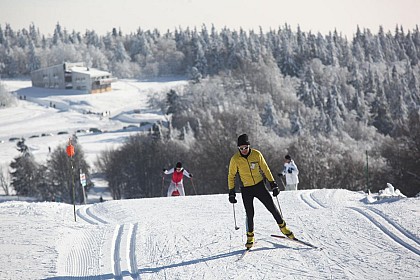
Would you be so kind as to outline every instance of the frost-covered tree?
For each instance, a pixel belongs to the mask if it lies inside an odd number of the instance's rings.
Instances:
[[[196,67],[192,67],[191,70],[190,75],[191,81],[192,79],[195,83],[199,83],[203,77],[202,75]]]
[[[319,90],[319,85],[317,85],[314,79],[314,74],[311,68],[308,67],[305,72],[305,74],[304,79],[301,80],[299,89],[297,93],[297,94],[299,98],[306,106],[310,108],[314,107],[316,103],[315,100],[318,98],[320,89]]]
[[[193,67],[195,67],[203,77],[207,76],[208,70],[208,64],[207,59],[205,55],[205,42],[202,43],[199,36],[198,36],[197,32],[193,32],[192,43],[192,50],[195,55],[195,57]]]
[[[113,53],[113,57],[112,60],[118,62],[123,62],[130,59],[130,58],[125,49],[123,42],[119,41],[116,43],[116,47]]]
[[[393,127],[393,121],[388,103],[384,91],[384,87],[380,86],[375,97],[374,101],[372,102],[370,111],[371,115],[371,124],[378,129],[381,133],[385,134],[389,134]]]
[[[271,101],[271,100],[268,102],[267,102],[261,115],[261,117],[262,125],[267,127],[272,128],[276,127],[278,124],[278,122],[275,113],[275,109]]]
[[[40,68],[41,68],[41,62],[38,56],[37,55],[34,43],[32,41],[29,43],[28,64],[28,71],[31,72]]]
[[[166,97],[167,103],[167,107],[166,114],[169,114],[180,113],[185,107],[181,97],[175,90],[171,89],[167,94],[167,99]]]
[[[61,25],[58,23],[57,23],[54,30],[52,39],[52,43],[55,45],[56,45],[60,42],[63,42],[63,31]]]
[[[17,99],[16,101],[16,97],[9,92],[7,90],[4,85],[0,82],[0,111],[2,108],[9,107],[16,105]]]

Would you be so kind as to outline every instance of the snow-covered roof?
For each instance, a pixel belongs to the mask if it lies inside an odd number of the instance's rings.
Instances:
[[[83,67],[73,67],[72,66],[71,71],[74,72],[91,75],[89,76],[94,77],[103,76],[107,76],[111,75],[111,73],[93,68]]]

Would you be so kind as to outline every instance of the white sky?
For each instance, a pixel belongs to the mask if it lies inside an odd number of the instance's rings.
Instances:
[[[113,27],[120,28],[124,34],[136,31],[139,26],[144,30],[156,28],[162,31],[173,30],[177,27],[199,27],[204,23],[209,28],[213,23],[218,29],[226,26],[231,29],[243,28],[247,31],[251,29],[258,30],[260,25],[265,32],[272,28],[276,29],[288,22],[294,31],[299,24],[303,31],[320,32],[324,35],[334,29],[351,39],[358,25],[362,28],[369,28],[373,33],[377,32],[380,24],[387,30],[394,32],[396,24],[402,25],[406,31],[414,29],[419,22],[420,0],[284,0],[137,0],[121,0],[117,1],[97,0],[73,0],[69,1],[59,0],[0,0],[0,25],[4,28],[5,24],[9,22],[14,30],[28,28],[31,23],[35,24],[43,34],[51,34],[57,22],[69,31],[75,30],[83,33],[86,29],[93,30],[102,35],[112,30]]]

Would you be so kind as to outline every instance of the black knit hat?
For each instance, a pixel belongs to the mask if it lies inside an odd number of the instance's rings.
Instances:
[[[238,146],[246,145],[250,145],[249,138],[248,140],[248,136],[247,134],[243,134],[239,136],[238,139]]]
[[[182,163],[181,162],[177,162],[175,167],[178,168],[182,168]]]
[[[291,156],[290,155],[286,155],[285,158],[287,160],[291,160]]]

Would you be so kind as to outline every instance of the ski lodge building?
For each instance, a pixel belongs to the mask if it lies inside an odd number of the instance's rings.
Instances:
[[[88,68],[82,63],[70,63],[66,62],[66,63],[61,64],[39,69],[31,72],[32,87],[38,87],[56,89],[69,89],[80,90],[89,93],[97,93],[111,91],[111,83],[116,81],[116,78],[112,77],[111,73],[93,68]]]

